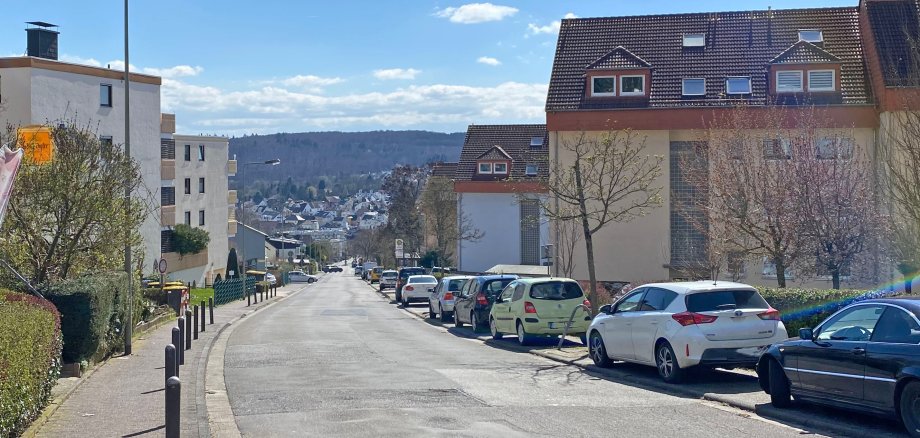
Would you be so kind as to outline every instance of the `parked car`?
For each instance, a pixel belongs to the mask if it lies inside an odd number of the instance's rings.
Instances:
[[[429,298],[429,317],[432,319],[439,315],[442,322],[448,322],[453,314],[455,296],[473,276],[447,276],[440,280],[436,289],[432,293]]]
[[[328,264],[323,267],[323,271],[328,273],[333,272],[343,272],[343,268],[339,266],[332,264]]]
[[[376,282],[379,282],[381,273],[383,272],[384,268],[380,266],[376,266],[371,269],[368,275],[368,281],[372,284]]]
[[[450,269],[445,267],[435,267],[431,268],[430,274],[434,276],[439,279],[440,279],[447,275],[450,275]]]
[[[361,277],[363,272],[363,267],[359,265],[354,270],[354,275],[358,277]]]
[[[401,302],[401,290],[410,276],[415,275],[422,275],[426,274],[425,269],[421,267],[403,267],[398,270],[397,282],[395,287],[396,291],[395,298],[397,302]]]
[[[509,273],[507,275],[494,275],[476,276],[471,278],[455,298],[454,307],[454,323],[456,327],[461,327],[466,323],[471,325],[474,331],[486,327],[492,305],[495,299],[508,284],[520,277]]]
[[[264,277],[266,282],[273,286],[278,284],[275,275],[267,272]]]
[[[368,281],[370,276],[370,274],[373,268],[377,266],[377,262],[364,262],[363,265],[362,276],[362,280]]]
[[[507,285],[493,303],[488,321],[493,339],[501,339],[505,333],[516,333],[520,345],[529,345],[535,336],[559,336],[565,333],[580,337],[583,344],[587,345],[586,335],[591,319],[590,304],[578,283],[574,280],[566,278],[548,278],[532,278],[516,280]],[[571,317],[572,322],[567,331],[565,328]]]
[[[758,362],[757,369],[760,385],[770,396],[772,405],[779,408],[789,407],[790,398],[901,419],[911,436],[920,437],[920,359],[920,302],[917,298],[870,299],[850,305],[830,316],[814,329],[802,328],[797,339],[791,339],[771,346]]]
[[[614,304],[603,306],[589,327],[589,352],[595,364],[601,367],[609,366],[613,359],[656,366],[662,379],[674,384],[684,378],[687,369],[695,366],[712,367],[755,367],[760,356],[770,345],[784,341],[788,337],[778,311],[769,305],[753,286],[729,282],[700,281],[650,284],[637,287]]]
[[[303,282],[312,283],[318,280],[318,277],[304,273],[303,271],[293,270],[288,273],[288,277],[291,282]]]
[[[395,288],[397,280],[398,274],[397,270],[384,270],[380,275],[379,286],[379,290],[382,291],[387,288]]]
[[[434,277],[430,275],[413,275],[408,277],[406,284],[402,287],[400,303],[407,308],[412,301],[418,301],[423,299],[427,299],[437,286],[438,280]]]

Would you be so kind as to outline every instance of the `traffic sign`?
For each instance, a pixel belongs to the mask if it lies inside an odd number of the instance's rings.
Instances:
[[[165,274],[167,269],[167,262],[165,258],[161,258],[158,264],[158,270],[160,274]]]

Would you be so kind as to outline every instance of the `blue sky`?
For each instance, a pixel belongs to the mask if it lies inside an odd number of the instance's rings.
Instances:
[[[580,17],[739,10],[739,3],[722,0],[674,1],[496,1],[489,3],[430,1],[130,0],[131,69],[163,76],[162,111],[176,113],[180,132],[233,135],[324,130],[424,129],[444,132],[463,131],[469,123],[543,123],[543,108],[560,18],[567,16]],[[24,21],[47,21],[61,26],[60,48],[61,60],[118,68],[123,65],[123,0],[4,0],[0,38],[0,56],[19,56],[25,52]],[[798,0],[744,1],[744,9],[854,6],[858,1]]]

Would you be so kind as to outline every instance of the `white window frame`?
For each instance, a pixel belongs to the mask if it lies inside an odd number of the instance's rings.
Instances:
[[[683,34],[683,47],[705,47],[706,43],[706,33],[689,33],[687,34]]]
[[[542,136],[533,136],[531,139],[530,146],[532,147],[536,147],[543,146],[544,142],[544,137]]]
[[[798,35],[799,41],[803,41],[811,43],[824,43],[823,36],[823,31],[819,29],[798,29]],[[815,40],[804,39],[802,35],[803,32],[817,32],[819,38]]]
[[[617,96],[617,75],[604,75],[602,76],[591,76],[591,95],[594,96],[604,97],[607,96]],[[597,79],[613,79],[614,88],[613,92],[596,92],[594,86],[594,81]]]
[[[801,70],[780,70],[775,72],[775,91],[778,93],[799,92],[803,92],[804,80],[804,72]],[[797,74],[799,78],[799,87],[795,89],[788,88],[784,89],[780,89],[780,83],[779,78],[780,74]]]
[[[752,94],[752,81],[750,76],[732,76],[730,77],[726,77],[726,94]],[[733,91],[729,86],[731,80],[747,80],[747,91],[741,92]]]
[[[525,170],[525,175],[530,176],[536,176],[538,173],[539,169],[537,165],[535,164],[527,164]]]
[[[821,69],[819,70],[808,70],[808,91],[836,91],[836,73],[834,69]],[[812,73],[826,73],[830,71],[831,77],[831,86],[828,88],[816,88],[812,87],[812,83],[811,79]]]
[[[497,163],[492,163],[493,172],[491,173],[495,174],[499,174],[504,175],[508,174],[508,163],[504,162],[495,162]],[[498,170],[498,166],[502,166],[504,169],[501,171]]]
[[[491,162],[479,162],[477,168],[477,173],[480,174],[491,174],[493,173],[493,169],[492,164]],[[487,171],[483,170],[484,166],[487,166]]]
[[[641,96],[645,95],[645,75],[620,75],[618,81],[618,88],[620,92],[619,96]],[[623,83],[622,81],[626,78],[642,78],[642,87],[641,91],[637,92],[624,92]]]
[[[682,96],[706,96],[706,78],[683,78],[681,83],[682,87]],[[703,83],[703,93],[698,93],[688,94],[686,87],[686,80],[701,80]]]

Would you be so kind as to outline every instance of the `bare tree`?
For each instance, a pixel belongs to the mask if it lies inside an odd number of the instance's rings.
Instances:
[[[437,263],[451,264],[456,246],[460,242],[465,241],[476,242],[485,235],[482,231],[474,227],[469,217],[464,214],[458,217],[457,199],[456,194],[453,190],[453,182],[447,178],[439,176],[430,176],[427,181],[419,200],[419,208],[423,215],[427,233],[426,240],[431,239],[431,244],[438,255]]]
[[[564,277],[572,277],[576,268],[575,257],[575,252],[582,240],[582,235],[581,224],[575,220],[566,220],[556,222],[556,246],[558,267]]]

